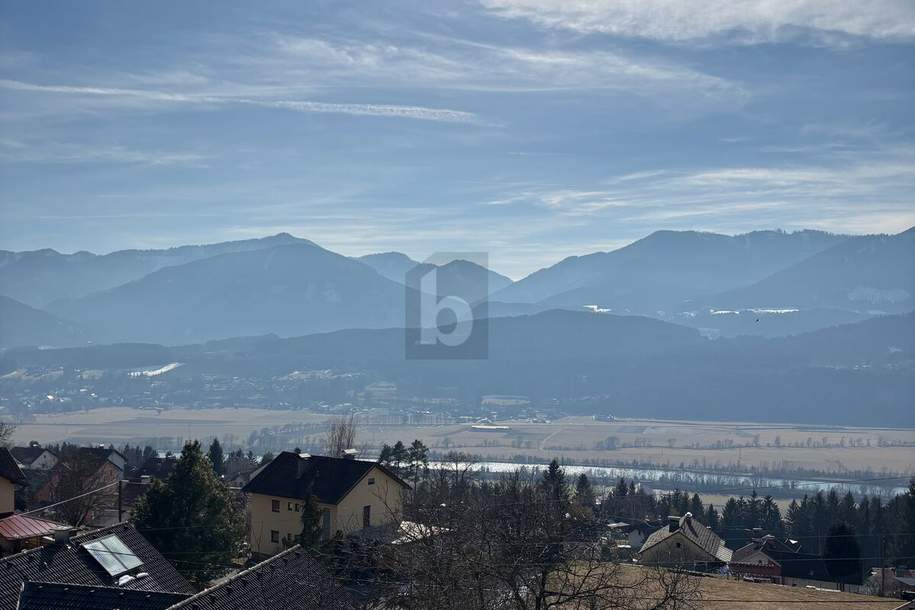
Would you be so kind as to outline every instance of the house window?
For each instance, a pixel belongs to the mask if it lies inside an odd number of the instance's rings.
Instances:
[[[287,505],[287,510],[289,511],[293,511],[293,504],[292,502],[288,502]]]
[[[368,480],[367,484],[370,485],[374,485],[375,483],[375,478],[373,477],[369,477]]]
[[[280,511],[280,502],[281,501],[273,499],[275,500],[272,500],[272,512],[279,513]]]
[[[297,503],[296,503],[294,508],[295,512],[300,512],[301,508],[301,505]]]
[[[371,524],[371,505],[367,505],[363,507],[363,528],[369,528]]]
[[[279,541],[279,531],[277,530],[271,530],[271,542],[274,543],[278,543]]]
[[[681,548],[681,544],[680,542],[676,542],[676,548]]]

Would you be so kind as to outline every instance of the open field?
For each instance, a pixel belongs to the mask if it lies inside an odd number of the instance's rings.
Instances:
[[[799,608],[828,608],[832,610],[847,610],[869,608],[888,610],[898,608],[904,604],[903,600],[876,597],[842,592],[758,583],[751,583],[737,580],[715,577],[700,577],[698,581],[702,597],[698,606],[704,610],[727,610],[736,608],[742,610],[795,610]],[[623,577],[638,578],[640,566],[624,566]]]
[[[915,441],[915,429],[845,428],[728,422],[633,420],[602,422],[582,417],[571,417],[548,423],[503,421],[508,430],[486,431],[474,429],[468,424],[428,425],[360,425],[359,441],[373,451],[385,443],[408,442],[418,438],[438,452],[450,449],[476,454],[494,461],[508,461],[520,454],[544,461],[560,455],[566,460],[583,463],[602,461],[619,463],[640,462],[673,467],[706,468],[730,466],[825,470],[837,475],[856,470],[915,472],[915,447],[893,447],[886,444]],[[183,439],[218,437],[231,443],[245,443],[251,432],[292,424],[317,424],[328,419],[326,415],[300,411],[284,411],[243,408],[146,410],[121,407],[53,415],[38,415],[34,422],[21,424],[14,435],[18,444],[34,440],[44,443],[57,441],[127,443],[157,439],[160,447],[171,447]],[[734,447],[739,444],[759,445],[747,447]],[[611,442],[616,449],[604,449]]]

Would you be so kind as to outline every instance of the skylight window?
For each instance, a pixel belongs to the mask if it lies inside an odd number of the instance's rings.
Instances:
[[[113,577],[123,574],[139,566],[143,563],[116,535],[112,535],[82,545],[98,563]]]

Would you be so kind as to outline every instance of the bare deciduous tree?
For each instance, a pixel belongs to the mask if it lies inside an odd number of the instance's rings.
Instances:
[[[334,457],[339,457],[343,455],[344,450],[355,448],[356,444],[356,424],[354,415],[337,418],[330,420],[325,442],[325,451],[327,455]]]
[[[65,502],[53,509],[68,524],[76,526],[84,524],[88,518],[101,512],[115,508],[118,489],[114,484],[118,481],[119,475],[114,469],[106,467],[98,458],[88,451],[72,450],[63,456],[52,475],[56,480],[53,484],[52,502]]]
[[[9,446],[12,441],[12,436],[16,429],[16,425],[10,422],[0,421],[0,446]]]
[[[600,544],[600,531],[591,512],[573,500],[558,464],[542,477],[526,472],[515,472],[494,483],[474,481],[467,462],[454,455],[449,467],[432,472],[413,492],[404,511],[407,518],[420,524],[400,530],[396,544],[381,546],[374,571],[359,567],[363,587],[372,580],[383,601],[377,607],[404,609],[494,610],[499,609],[530,610],[676,610],[696,608],[700,602],[698,580],[683,572],[624,565],[609,560]]]

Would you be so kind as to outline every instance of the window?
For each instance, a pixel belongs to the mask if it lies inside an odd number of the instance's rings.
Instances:
[[[83,546],[92,557],[112,576],[123,574],[141,565],[141,561],[130,548],[125,545],[115,534],[88,543]]]
[[[679,542],[676,543],[676,548],[681,548],[681,543]]]
[[[279,541],[279,531],[277,530],[271,530],[271,542],[274,543],[278,543]]]
[[[371,505],[367,505],[363,507],[363,528],[369,528],[371,524]]]
[[[278,500],[272,500],[272,512],[276,512],[276,513],[280,512],[280,501]]]
[[[373,477],[369,477],[367,483],[369,485],[374,485],[375,483],[375,478]]]
[[[295,512],[300,512],[301,508],[301,505],[297,503],[296,503],[294,508]]]
[[[287,505],[287,510],[289,511],[293,511],[293,504],[292,502],[288,502]]]

